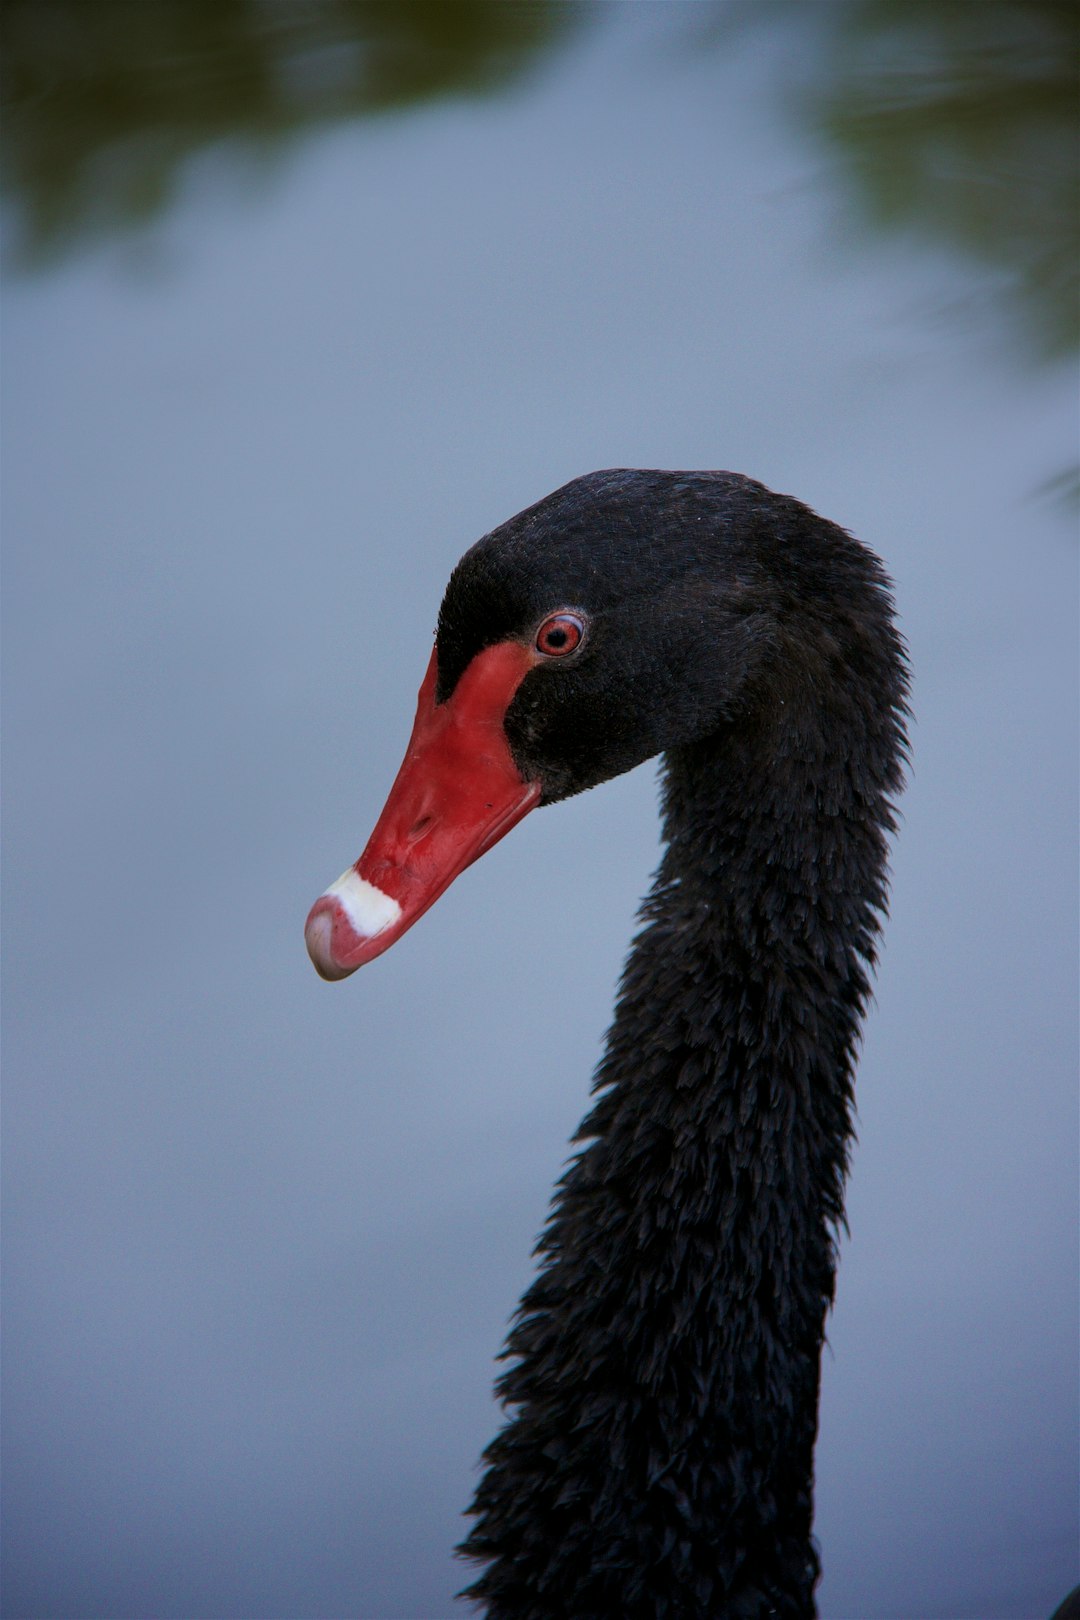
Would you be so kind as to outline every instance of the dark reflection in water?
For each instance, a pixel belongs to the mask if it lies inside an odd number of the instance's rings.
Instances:
[[[579,7],[556,0],[518,4],[500,0],[418,0],[6,0],[0,15],[0,82],[5,110],[4,187],[18,210],[16,255],[26,265],[51,257],[88,235],[148,221],[170,200],[182,161],[213,142],[241,142],[260,155],[271,155],[288,138],[346,119],[451,94],[490,91],[516,75],[579,21]]]
[[[313,127],[454,93],[480,93],[508,83],[609,7],[552,0],[232,0],[5,0],[2,23],[6,188],[17,209],[16,256],[26,265],[51,257],[88,235],[149,220],[169,201],[183,159],[211,143],[231,141],[265,155]],[[671,31],[713,51],[744,31],[799,30],[807,39],[811,77],[788,89],[808,128],[830,141],[870,228],[908,230],[962,252],[1000,276],[1000,295],[1041,357],[1064,353],[1080,339],[1076,278],[1080,237],[1077,69],[1080,58],[1080,9],[1073,0],[784,0],[719,0],[714,6],[665,5]]]
[[[1003,274],[1002,291],[1022,316],[1039,352],[1051,355],[1068,351],[1080,338],[1077,268],[1080,257],[1080,95],[1080,6],[1073,0],[819,0],[807,10],[824,36],[822,76],[807,98],[811,122],[838,146],[855,191],[872,224],[882,229],[908,228],[967,252]]]

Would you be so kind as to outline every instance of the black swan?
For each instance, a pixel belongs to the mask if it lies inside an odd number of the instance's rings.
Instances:
[[[493,1620],[683,1620],[813,1616],[819,1561],[810,1530],[820,1355],[834,1280],[853,1107],[853,1064],[886,897],[887,845],[905,752],[906,663],[884,571],[870,550],[801,504],[734,473],[611,470],[578,478],[479,540],[452,572],[406,758],[364,855],[314,904],[307,923],[308,951],[322,976],[339,979],[391,946],[462,870],[533,808],[594,786],[663,751],[665,851],[630,954],[578,1153],[562,1177],[539,1249],[541,1263],[509,1333],[499,1391],[511,1414],[487,1452],[463,1555],[485,1566],[467,1592]]]

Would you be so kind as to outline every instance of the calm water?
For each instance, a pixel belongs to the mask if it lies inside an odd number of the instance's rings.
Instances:
[[[3,298],[6,609],[5,1610],[14,1616],[448,1617],[464,1573],[451,1560],[481,1449],[493,1430],[492,1367],[589,1082],[636,903],[657,856],[654,783],[648,770],[529,821],[456,886],[401,946],[343,987],[315,980],[300,935],[309,902],[360,850],[398,764],[447,571],[471,539],[576,473],[606,465],[736,468],[803,499],[872,543],[892,569],[916,673],[915,768],[896,854],[893,915],[859,1076],[860,1132],[824,1387],[817,1493],[825,1620],[1037,1620],[1076,1580],[1075,506],[1058,495],[1078,457],[1074,362],[1055,293],[1056,242],[1029,187],[1025,264],[901,186],[884,235],[882,192],[845,186],[864,53],[770,5],[735,32],[708,7],[540,8],[474,40],[370,45],[370,14],[328,7],[352,29],[258,63],[232,40],[125,38],[130,75],[80,104],[56,88],[89,47],[50,36],[14,131],[13,250]],[[570,894],[577,926],[551,953],[542,920]],[[128,129],[133,83],[152,86],[151,113]]]

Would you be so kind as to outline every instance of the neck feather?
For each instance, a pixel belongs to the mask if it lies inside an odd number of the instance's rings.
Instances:
[[[561,1182],[541,1245],[541,1271],[523,1301],[505,1353],[513,1361],[499,1388],[513,1415],[488,1450],[465,1555],[489,1564],[470,1591],[495,1617],[554,1616],[811,1616],[818,1563],[811,1537],[813,1452],[824,1319],[831,1300],[851,1122],[854,1053],[884,892],[890,766],[852,768],[813,714],[768,728],[735,728],[666,756],[665,851],[623,978],[618,1006],[596,1082],[599,1099],[577,1135],[584,1145]]]

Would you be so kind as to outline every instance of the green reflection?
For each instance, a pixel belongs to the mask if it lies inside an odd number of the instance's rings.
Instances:
[[[1001,291],[1043,354],[1061,354],[1080,340],[1077,268],[1080,261],[1080,147],[1078,77],[1080,66],[1080,10],[1075,0],[842,0],[813,6],[825,43],[823,81],[809,92],[811,119],[839,148],[856,194],[872,222],[882,229],[906,228],[965,252],[1001,274]]]
[[[179,0],[5,0],[0,15],[0,85],[4,106],[3,172],[7,197],[16,205],[16,257],[29,264],[55,255],[87,235],[130,226],[154,217],[169,199],[184,159],[215,142],[239,141],[264,156],[288,138],[342,120],[447,95],[492,90],[510,79],[576,25],[580,8],[560,0]]]
[[[475,94],[508,84],[589,20],[607,20],[618,8],[590,0],[176,0],[5,0],[0,15],[0,81],[5,108],[3,174],[15,221],[15,257],[32,265],[96,232],[115,231],[154,217],[169,199],[184,159],[213,143],[231,143],[264,156],[318,126],[451,94]],[[1075,0],[718,0],[711,6],[662,0],[651,8],[660,25],[714,53],[746,30],[798,31],[811,75],[786,91],[811,130],[841,157],[840,170],[871,229],[908,232],[960,252],[990,272],[1001,302],[1038,356],[1070,351],[1080,340],[1077,70],[1080,59],[1080,8]]]

